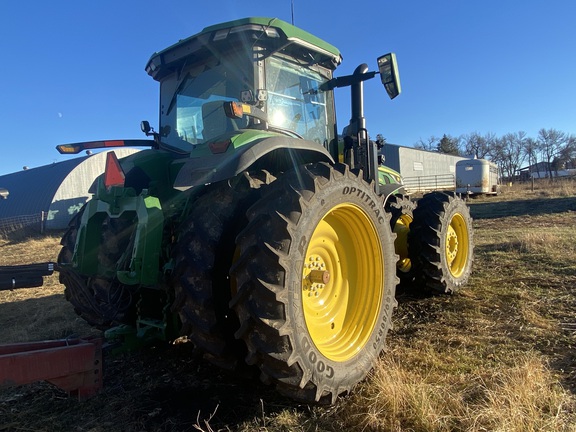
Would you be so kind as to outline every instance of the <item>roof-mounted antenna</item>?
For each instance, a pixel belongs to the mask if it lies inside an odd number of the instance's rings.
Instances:
[[[292,25],[295,25],[294,20],[294,0],[291,0],[291,20]]]

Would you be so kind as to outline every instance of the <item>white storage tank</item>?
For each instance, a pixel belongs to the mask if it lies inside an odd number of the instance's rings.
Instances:
[[[498,178],[498,166],[493,162],[483,159],[468,159],[456,162],[456,193],[483,194],[498,194],[500,190]]]

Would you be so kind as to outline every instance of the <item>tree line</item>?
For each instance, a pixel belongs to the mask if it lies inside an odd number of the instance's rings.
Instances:
[[[526,165],[533,167],[541,166],[545,171],[545,176],[551,178],[557,176],[558,171],[572,168],[576,168],[576,136],[554,129],[548,129],[542,128],[535,137],[530,137],[522,131],[497,136],[492,133],[481,134],[476,132],[456,137],[445,134],[440,138],[432,136],[425,140],[420,139],[413,147],[419,149],[467,157],[473,157],[491,160],[499,166],[501,176],[512,179],[518,175],[518,170]],[[541,169],[534,169],[540,175]]]

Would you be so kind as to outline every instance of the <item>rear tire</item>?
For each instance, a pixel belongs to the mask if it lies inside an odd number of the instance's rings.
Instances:
[[[418,201],[418,206],[414,213],[414,219],[410,226],[409,247],[412,262],[417,264],[418,271],[422,277],[425,287],[435,292],[442,293],[455,293],[466,284],[470,276],[472,268],[474,247],[472,219],[465,203],[452,192],[431,192]]]
[[[410,258],[408,247],[408,238],[411,224],[414,218],[413,213],[417,206],[416,202],[409,199],[409,197],[400,195],[391,195],[387,200],[385,206],[385,210],[390,214],[391,218],[390,222],[392,231],[396,234],[396,238],[394,242],[395,247],[395,251],[399,258],[397,264],[397,276],[399,277],[401,285],[409,285],[413,282],[416,271]]]
[[[255,177],[244,173],[229,181],[217,183],[209,186],[193,204],[193,209],[180,234],[175,256],[174,287],[176,297],[173,310],[179,313],[182,324],[181,334],[187,336],[203,353],[205,358],[212,363],[225,369],[233,370],[244,363],[243,358],[247,353],[243,342],[235,339],[234,334],[239,326],[237,316],[228,305],[235,287],[230,284],[229,270],[233,262],[236,249],[235,239],[237,234],[247,224],[246,209],[255,201],[259,186],[273,181],[273,177],[266,173]]]
[[[389,218],[383,208],[383,198],[374,192],[374,184],[369,184],[342,164],[334,166],[321,163],[300,167],[284,175],[268,188],[262,198],[248,212],[250,223],[239,235],[237,241],[241,254],[232,271],[239,290],[231,302],[242,324],[236,335],[245,341],[248,348],[247,363],[259,365],[263,380],[274,382],[282,393],[303,401],[334,401],[338,395],[349,390],[367,375],[385,346],[386,335],[391,326],[391,317],[395,305],[396,259]]]
[[[68,228],[61,241],[62,248],[58,256],[57,261],[60,266],[59,282],[65,286],[65,298],[73,305],[75,312],[92,326],[104,330],[119,324],[132,324],[134,319],[137,287],[126,286],[113,277],[105,277],[100,275],[87,277],[79,274],[70,266],[84,208],[70,221]],[[101,243],[98,249],[98,262],[106,268],[114,268],[130,241],[132,222],[118,219],[106,218],[103,224],[101,236]]]

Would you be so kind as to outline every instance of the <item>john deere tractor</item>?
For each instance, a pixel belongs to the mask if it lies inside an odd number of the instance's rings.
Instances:
[[[58,262],[67,298],[80,316],[98,328],[133,328],[138,336],[187,337],[213,363],[232,370],[247,366],[259,369],[261,377],[287,395],[305,401],[334,400],[364,378],[383,351],[394,308],[398,278],[443,292],[454,292],[467,281],[471,270],[473,247],[471,219],[464,203],[453,194],[433,193],[421,199],[418,206],[404,196],[399,174],[382,165],[377,143],[370,139],[363,114],[363,83],[378,75],[391,99],[401,92],[394,53],[377,58],[378,72],[360,64],[351,76],[332,76],[342,59],[338,49],[318,38],[279,19],[249,18],[207,27],[199,33],[151,56],[146,66],[147,73],[160,83],[160,115],[157,130],[144,121],[141,128],[149,139],[89,142],[57,146],[61,153],[76,153],[88,149],[139,146],[150,147],[118,161],[113,152],[108,153],[105,171],[92,188],[93,197],[76,216],[64,236]],[[352,118],[339,141],[336,124],[334,88],[351,87]]]

